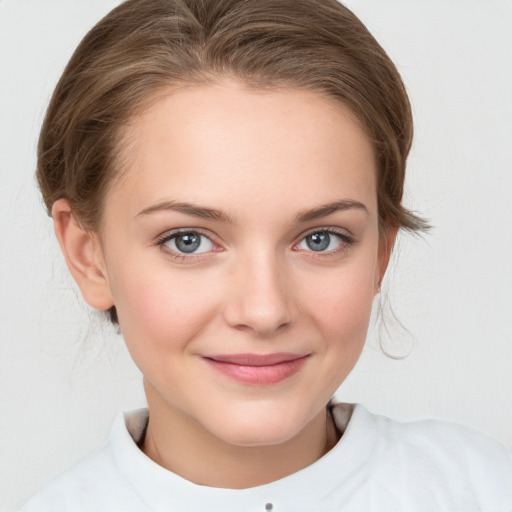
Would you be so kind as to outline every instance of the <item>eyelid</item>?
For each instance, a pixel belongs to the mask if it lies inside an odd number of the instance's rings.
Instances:
[[[216,237],[211,235],[212,234],[201,228],[186,228],[180,228],[169,230],[159,235],[156,239],[154,245],[160,248],[161,250],[175,259],[182,260],[188,259],[189,260],[202,258],[200,257],[205,257],[212,252],[219,252],[223,247],[216,241]],[[170,240],[181,234],[185,234],[187,233],[196,233],[208,239],[213,244],[215,248],[211,251],[204,252],[195,254],[195,253],[186,254],[175,251],[164,245]]]
[[[301,240],[307,236],[314,233],[325,232],[334,234],[353,239],[354,237],[350,231],[346,229],[332,226],[319,226],[321,227],[316,227],[308,229],[299,235],[298,240]]]
[[[223,250],[222,245],[217,241],[217,237],[207,230],[200,228],[189,227],[185,228],[177,228],[166,231],[157,237],[154,245],[160,247],[161,250],[175,259],[183,260],[187,259],[190,260],[205,257],[212,252],[219,252]],[[301,252],[310,253],[314,257],[327,257],[335,255],[347,250],[348,248],[356,243],[356,239],[347,229],[329,226],[316,227],[311,228],[301,233],[294,243],[292,248]],[[186,254],[177,252],[163,245],[168,241],[177,236],[185,233],[196,233],[207,238],[216,247],[211,251],[195,254],[193,253]],[[303,241],[308,236],[315,233],[323,233],[321,232],[330,234],[335,236],[341,240],[342,244],[339,249],[324,252],[306,251],[296,249],[297,245]]]
[[[355,238],[348,230],[340,228],[323,226],[324,227],[317,227],[309,229],[304,232],[298,237],[296,242],[292,245],[294,249],[309,235],[317,233],[327,233],[336,236],[343,243],[339,249],[324,252],[320,251],[318,252],[312,251],[302,251],[306,253],[312,253],[312,257],[327,257],[335,255],[347,250],[350,246],[354,245],[356,241]],[[300,249],[296,249],[301,251]]]

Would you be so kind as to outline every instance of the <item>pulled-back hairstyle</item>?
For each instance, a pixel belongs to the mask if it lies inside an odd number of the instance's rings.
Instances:
[[[403,83],[394,65],[382,48],[355,15],[335,0],[127,0],[114,9],[87,34],[73,54],[53,94],[40,135],[38,150],[37,177],[49,215],[54,202],[62,197],[70,201],[76,219],[87,229],[99,232],[105,194],[114,177],[120,172],[121,130],[135,113],[140,112],[157,93],[180,85],[213,83],[226,76],[258,89],[295,88],[315,91],[342,102],[359,119],[373,143],[378,170],[377,183],[379,225],[381,232],[390,227],[400,227],[413,231],[425,229],[427,223],[402,206],[406,159],[410,149],[413,131],[411,109]],[[111,308],[111,319],[116,322],[115,308]]]

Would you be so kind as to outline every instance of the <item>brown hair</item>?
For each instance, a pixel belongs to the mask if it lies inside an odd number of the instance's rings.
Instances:
[[[427,229],[427,223],[402,206],[406,159],[410,149],[413,131],[411,109],[403,83],[396,68],[383,49],[353,13],[335,0],[127,0],[114,9],[86,35],[72,56],[53,94],[40,135],[38,150],[37,178],[49,213],[54,202],[60,198],[68,199],[78,220],[88,229],[99,231],[104,197],[109,185],[119,170],[120,130],[135,113],[141,110],[158,91],[182,84],[209,83],[221,77],[232,77],[252,87],[261,88],[291,87],[316,91],[338,100],[350,108],[364,126],[374,145],[378,168],[378,211],[381,232],[391,225],[413,231]],[[111,317],[115,322],[115,310],[111,309]]]

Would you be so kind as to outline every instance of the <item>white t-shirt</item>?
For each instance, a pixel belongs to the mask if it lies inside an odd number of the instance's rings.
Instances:
[[[104,446],[49,484],[26,504],[21,512],[187,512],[299,512],[303,511],[388,512],[471,512],[512,512],[512,454],[502,445],[480,434],[460,426],[436,421],[402,423],[372,414],[360,405],[337,404],[333,409],[335,420],[343,436],[334,448],[313,464],[280,480],[253,488],[233,490],[196,485],[156,464],[138,448],[137,443],[144,430],[148,415],[146,408],[119,415],[113,426],[109,440]]]

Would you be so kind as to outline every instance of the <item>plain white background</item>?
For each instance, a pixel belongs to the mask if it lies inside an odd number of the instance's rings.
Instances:
[[[410,332],[403,331],[388,312],[388,334],[381,332],[380,340],[389,352],[400,355],[411,352],[403,361],[384,357],[378,346],[378,323],[372,330],[361,360],[339,391],[339,399],[364,403],[370,410],[400,419],[434,417],[470,425],[512,447],[512,66],[512,2],[508,0],[386,0],[350,0],[347,4],[360,16],[395,61],[410,91],[416,123],[416,137],[409,165],[406,204],[429,218],[435,229],[423,239],[402,236],[387,279],[388,294],[396,315]],[[37,135],[49,96],[71,52],[90,26],[118,2],[111,0],[0,0],[0,511],[14,511],[41,485],[97,446],[105,438],[116,412],[144,405],[140,374],[128,357],[121,338],[82,303],[64,265],[33,179]]]

